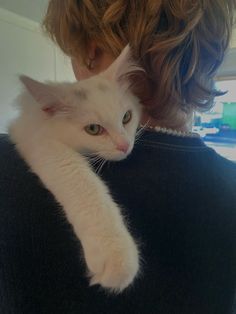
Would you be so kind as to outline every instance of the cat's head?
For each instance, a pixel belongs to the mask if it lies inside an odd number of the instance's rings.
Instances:
[[[132,70],[129,59],[129,49],[127,46],[125,49],[112,65],[104,72],[89,79],[73,83],[46,84],[38,82],[22,75],[21,80],[27,89],[39,105],[44,114],[45,118],[43,122],[50,126],[50,131],[53,136],[82,153],[94,155],[95,154],[108,160],[120,160],[126,158],[133,148],[137,128],[140,120],[141,110],[141,106],[138,99],[130,92],[127,80],[123,79],[125,72]]]

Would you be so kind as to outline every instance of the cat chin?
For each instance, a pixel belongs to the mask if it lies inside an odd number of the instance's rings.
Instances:
[[[120,161],[126,158],[127,158],[130,153],[131,152],[125,154],[125,153],[112,154],[106,155],[98,155],[101,157],[105,159],[105,160],[116,161]]]
[[[97,156],[108,161],[120,161],[126,158],[127,158],[130,153],[131,152],[125,153],[113,153],[115,154],[110,153],[105,154],[97,153],[85,150],[78,150],[79,153],[88,158],[90,158],[92,154],[92,156],[98,155]]]
[[[120,151],[115,151],[115,150],[112,152],[106,154],[104,151],[104,154],[100,154],[98,155],[106,160],[115,161],[120,161],[125,159],[129,156],[133,149],[133,145],[130,145],[129,150],[125,153],[124,153]]]

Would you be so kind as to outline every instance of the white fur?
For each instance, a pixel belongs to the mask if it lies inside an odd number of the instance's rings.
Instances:
[[[11,125],[9,131],[12,140],[23,157],[32,169],[51,192],[64,209],[67,218],[72,225],[76,236],[80,239],[84,252],[85,260],[91,276],[91,284],[98,284],[115,291],[121,291],[131,283],[139,270],[139,254],[136,244],[126,228],[119,207],[113,200],[106,185],[92,170],[87,160],[83,154],[95,154],[109,160],[120,160],[124,158],[132,151],[136,130],[139,122],[141,109],[138,100],[126,89],[121,88],[117,80],[109,80],[105,73],[80,82],[40,85],[36,82],[25,86],[31,91],[25,91],[19,98],[20,115]],[[106,134],[95,136],[90,135],[85,132],[84,127],[89,124],[100,124],[107,130]],[[41,109],[44,104],[50,105],[53,97],[58,106],[56,113],[50,116]],[[129,142],[129,149],[127,153],[117,150],[117,146],[121,141]],[[132,120],[127,124],[123,126],[122,121],[124,115],[128,110],[132,110]],[[86,97],[80,95],[81,91],[85,92]],[[46,91],[43,97],[41,97],[44,87]],[[47,104],[47,91],[50,99]],[[36,96],[38,87],[40,93]]]

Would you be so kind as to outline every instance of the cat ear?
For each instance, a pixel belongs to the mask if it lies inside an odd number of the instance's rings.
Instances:
[[[120,55],[118,57],[109,67],[109,68],[105,70],[102,74],[104,77],[110,80],[119,81],[128,74],[135,71],[145,71],[140,67],[138,66],[132,58],[131,49],[129,45],[129,43],[122,51]]]
[[[21,81],[32,96],[41,106],[41,109],[49,115],[53,115],[59,112],[67,113],[71,110],[70,106],[64,104],[60,96],[60,92],[56,90],[54,86],[47,84],[39,82],[29,77],[21,75],[20,78]]]

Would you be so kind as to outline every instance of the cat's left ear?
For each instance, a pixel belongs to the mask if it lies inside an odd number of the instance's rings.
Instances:
[[[33,98],[41,105],[41,109],[46,113],[51,116],[56,114],[57,113],[66,113],[70,112],[71,108],[66,104],[63,103],[63,98],[60,91],[55,86],[37,81],[29,77],[21,75],[20,78],[21,81],[24,85]]]
[[[132,57],[130,45],[129,44],[122,50],[121,54],[118,57],[102,74],[107,79],[119,82],[122,78],[124,78],[130,73],[137,71],[144,71],[143,69],[136,64]]]

